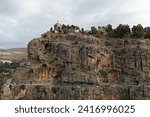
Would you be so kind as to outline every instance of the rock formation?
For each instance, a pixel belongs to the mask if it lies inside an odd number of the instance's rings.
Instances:
[[[13,76],[13,83],[9,84],[5,83],[3,87],[2,99],[63,99],[67,100],[74,99],[115,99],[150,99],[150,48],[149,50],[150,40],[118,39],[96,38],[91,36],[87,36],[79,33],[74,33],[64,34],[49,32],[42,34],[42,37],[34,39],[28,43],[28,60],[22,63],[19,68],[17,68],[15,73]]]

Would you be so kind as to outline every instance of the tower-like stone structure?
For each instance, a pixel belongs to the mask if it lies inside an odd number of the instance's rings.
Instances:
[[[61,32],[62,31],[62,27],[61,22],[60,24],[58,20],[57,22],[54,26],[54,32]]]

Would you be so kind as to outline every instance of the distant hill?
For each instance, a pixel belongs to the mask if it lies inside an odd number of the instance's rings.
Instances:
[[[26,59],[27,57],[27,52],[26,48],[12,48],[8,49],[0,49],[0,60],[8,60],[12,61],[17,60],[17,61],[22,59]]]
[[[19,51],[22,52],[20,51],[25,52],[26,50],[26,48],[9,48],[11,49],[6,49],[4,50],[11,51]]]

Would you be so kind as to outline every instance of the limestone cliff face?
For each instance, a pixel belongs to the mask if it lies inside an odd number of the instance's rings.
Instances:
[[[150,41],[148,40],[138,40],[126,39],[128,40],[120,39],[101,39],[90,36],[86,36],[81,34],[74,33],[70,34],[60,34],[47,32],[46,36],[34,39],[28,44],[28,61],[23,62],[20,66],[16,71],[13,77],[14,82],[9,84],[5,84],[3,88],[3,99],[150,99],[150,47],[149,49]],[[10,91],[8,95],[5,91],[6,89]]]

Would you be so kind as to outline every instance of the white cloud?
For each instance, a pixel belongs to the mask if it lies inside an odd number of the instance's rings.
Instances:
[[[40,3],[38,1],[40,0],[15,0],[16,6],[18,7],[19,11],[19,15],[22,16],[29,16],[38,14],[40,12],[39,5],[40,7]]]

